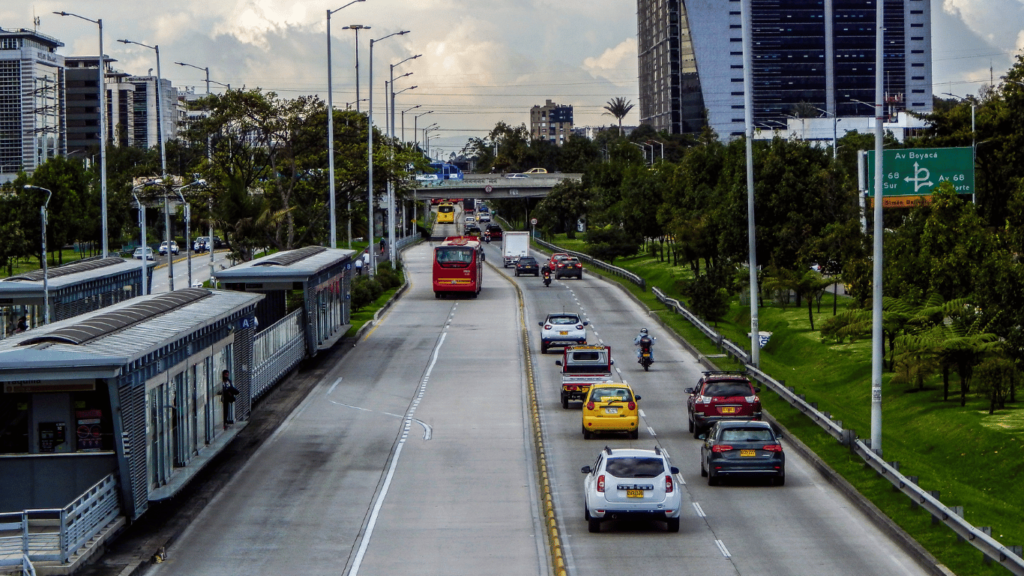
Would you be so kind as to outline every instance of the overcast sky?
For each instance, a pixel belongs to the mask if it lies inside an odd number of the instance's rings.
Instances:
[[[549,100],[573,105],[576,126],[613,124],[602,108],[609,99],[620,96],[638,102],[635,0],[365,0],[332,15],[335,106],[355,101],[354,33],[343,26],[356,23],[373,28],[360,33],[361,98],[368,98],[368,41],[407,29],[411,33],[386,39],[374,47],[374,122],[383,125],[383,85],[391,64],[420,53],[424,56],[396,67],[395,75],[414,72],[396,83],[399,89],[418,86],[396,97],[396,110],[422,107],[406,114],[406,139],[412,140],[412,115],[432,109],[434,113],[420,119],[419,127],[437,122],[444,131],[439,134],[442,148],[461,148],[469,136],[482,136],[500,120],[516,126],[529,121],[529,107]],[[98,49],[97,27],[82,20],[51,14],[61,10],[104,21],[105,53],[118,60],[117,69],[141,75],[156,66],[153,51],[115,42],[123,38],[161,47],[162,73],[176,85],[205,90],[202,71],[174,65],[175,60],[210,68],[212,79],[236,87],[261,87],[286,97],[315,93],[326,99],[326,10],[344,6],[349,0],[328,1],[288,0],[13,0],[0,3],[0,28],[32,28],[33,16],[40,17],[39,31],[64,41],[63,55],[95,55]],[[935,93],[974,94],[988,79],[991,65],[997,83],[1024,46],[1024,0],[931,0]],[[624,119],[624,124],[637,124],[639,106]]]

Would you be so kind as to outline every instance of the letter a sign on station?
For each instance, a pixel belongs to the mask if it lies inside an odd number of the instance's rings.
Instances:
[[[883,207],[909,207],[919,200],[930,198],[934,188],[943,182],[950,182],[959,194],[973,194],[975,189],[973,148],[968,147],[958,148],[909,149],[883,150]],[[875,198],[874,166],[875,156],[874,151],[867,151],[867,177],[869,197]]]

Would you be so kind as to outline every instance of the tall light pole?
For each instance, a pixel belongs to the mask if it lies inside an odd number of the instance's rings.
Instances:
[[[400,124],[401,130],[401,141],[405,144],[404,118],[404,114],[413,110],[421,107],[423,105],[417,105],[410,108],[401,111],[400,116],[401,120]]]
[[[326,10],[327,25],[326,29],[327,35],[328,102],[327,112],[328,122],[328,135],[329,192],[330,226],[330,248],[336,248],[336,222],[335,179],[334,160],[333,109],[332,61],[331,38],[331,15],[351,5],[366,0],[353,0],[347,4],[335,10]]]
[[[148,247],[146,241],[146,228],[145,207],[136,193],[150,183],[148,182],[133,188],[132,194],[139,208],[140,240],[140,249],[142,250],[141,259],[141,295],[144,296],[148,294],[147,269],[147,253]]]
[[[212,214],[212,197],[208,201],[209,215],[209,240],[208,245],[210,256],[210,278],[212,284],[214,271],[213,233]],[[182,62],[175,62],[176,65],[191,67],[205,72],[206,96],[208,98],[210,94],[210,87],[211,81],[209,75],[209,67],[200,67],[190,64]],[[192,282],[191,250],[192,248],[190,239],[186,238],[186,248],[188,257],[189,277],[189,285],[191,288]],[[212,150],[211,135],[207,134],[207,160],[212,163]],[[188,219],[190,215],[190,208],[188,208],[186,218],[186,228],[188,231]]]
[[[214,285],[214,271],[215,260],[214,249],[215,245],[214,240],[213,203],[213,199],[211,196],[208,203],[209,215],[208,224],[209,230],[208,243],[210,278],[211,286]],[[229,93],[231,89],[230,84],[225,84],[211,80],[210,83],[216,84],[225,87]]]
[[[48,265],[47,242],[47,219],[48,215],[47,211],[49,202],[52,197],[52,192],[46,188],[30,185],[25,185],[24,190],[36,190],[48,193],[46,201],[40,208],[42,232],[43,279],[44,295],[44,324],[50,324],[50,319],[48,289]]]
[[[760,350],[758,304],[758,289],[755,214],[754,177],[753,155],[752,151],[754,131],[753,108],[753,81],[752,30],[753,24],[751,0],[742,0],[741,5],[744,100],[745,132],[745,148],[747,197],[748,241],[748,253],[751,336],[751,364],[755,367],[760,367]]]
[[[368,199],[368,234],[369,246],[368,253],[370,257],[368,268],[369,273],[376,274],[376,268],[373,245],[373,170],[373,48],[374,44],[394,36],[406,34],[410,31],[399,31],[387,35],[375,40],[371,39],[369,45],[369,85],[368,122],[368,189],[367,193]]]
[[[423,129],[423,138],[425,146],[425,153],[429,161],[431,158],[430,154],[429,137],[429,132],[439,130],[438,124],[435,123]]]
[[[394,266],[396,254],[395,247],[395,231],[397,214],[395,193],[393,180],[389,178],[388,183],[388,239],[389,258]],[[417,88],[417,86],[412,86],[399,91],[395,92],[393,79],[391,83],[390,106],[390,114],[391,152],[393,161],[395,136],[395,98],[397,94]],[[406,59],[400,63],[417,58],[421,55],[417,55]],[[391,65],[391,72],[392,77],[396,65]],[[399,77],[399,78],[412,75],[412,71]]]
[[[355,33],[355,60],[356,82],[356,99],[355,103],[357,112],[361,112],[359,103],[366,100],[361,98],[360,93],[359,62],[359,43],[358,38],[360,30],[370,30],[371,27],[358,24],[354,24],[343,27],[344,30],[353,30]]]
[[[105,58],[103,52],[103,26],[102,19],[94,20],[75,14],[62,11],[53,13],[63,16],[72,16],[98,25],[99,35],[98,80],[99,102],[99,131],[101,199],[102,257],[106,258],[108,254],[107,179],[106,172],[106,100],[105,77]]]
[[[413,144],[415,148],[419,143],[419,133],[417,127],[419,117],[430,114],[435,112],[431,110],[414,116],[414,142]]]
[[[871,450],[882,455],[882,419],[883,325],[882,321],[883,307],[883,236],[884,232],[883,213],[883,157],[884,53],[884,2],[876,2],[875,85],[875,187],[873,261],[873,287],[871,407]]]
[[[205,186],[206,182],[202,179],[180,187],[174,190],[176,194],[184,206],[184,213],[186,228],[186,235],[185,239],[187,256],[188,276],[188,286],[192,287],[193,283],[191,259],[190,232],[190,205],[184,197],[181,191],[192,186],[201,185]],[[212,246],[212,237],[211,244]]]
[[[157,63],[157,78],[155,95],[157,110],[158,131],[161,157],[161,175],[164,185],[167,185],[166,156],[163,111],[164,107],[161,102],[163,89],[160,62],[159,45],[151,46],[138,42],[125,39],[117,41],[126,44],[135,44],[155,51]],[[165,224],[165,239],[167,247],[168,279],[169,291],[174,292],[173,263],[173,257],[171,245],[170,214],[168,196],[165,191],[164,198]]]
[[[827,115],[828,116],[832,116],[833,120],[833,139],[832,143],[833,151],[833,160],[835,160],[837,156],[837,125],[838,119],[835,113],[831,113],[826,110],[815,107],[814,109]]]

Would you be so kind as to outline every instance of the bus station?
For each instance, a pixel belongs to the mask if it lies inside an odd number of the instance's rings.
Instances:
[[[49,269],[46,274],[41,270],[19,274],[0,280],[0,338],[5,338],[17,331],[19,322],[24,318],[25,327],[31,329],[43,325],[45,320],[45,302],[49,300],[50,321],[57,321],[109,306],[140,295],[143,263],[116,257],[101,258],[97,257],[78,261]],[[147,279],[147,290],[151,285],[155,262],[146,261]]]

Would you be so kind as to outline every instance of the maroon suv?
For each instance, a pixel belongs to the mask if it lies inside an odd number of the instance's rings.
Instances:
[[[760,391],[760,387],[755,387],[743,372],[706,371],[697,386],[684,390],[690,395],[687,401],[689,421],[689,429],[696,439],[715,422],[723,420],[760,420],[762,415],[761,403],[757,395]]]

